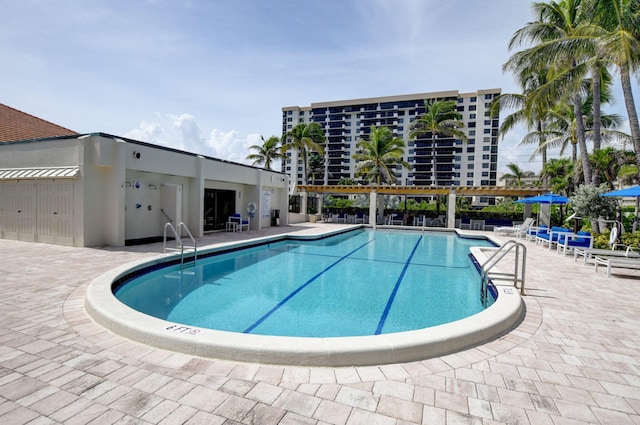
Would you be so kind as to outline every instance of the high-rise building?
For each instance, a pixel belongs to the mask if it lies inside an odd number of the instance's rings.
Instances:
[[[422,186],[495,186],[497,178],[498,138],[499,117],[490,115],[490,106],[494,98],[500,94],[500,89],[487,89],[469,93],[450,91],[313,103],[305,107],[294,106],[282,108],[283,115],[282,130],[284,134],[300,123],[319,123],[324,130],[326,139],[324,163],[321,170],[316,170],[305,180],[303,176],[302,160],[298,157],[296,151],[289,151],[282,164],[282,171],[289,175],[292,183],[335,185],[343,178],[360,179],[355,176],[356,162],[353,158],[359,138],[368,136],[372,126],[385,126],[391,129],[394,135],[403,139],[406,145],[405,159],[412,167],[408,170],[398,166],[396,172],[399,184]],[[464,142],[455,138],[438,135],[433,139],[430,132],[412,140],[409,136],[412,122],[425,112],[425,101],[452,100],[456,102],[457,110],[461,115],[468,141]]]

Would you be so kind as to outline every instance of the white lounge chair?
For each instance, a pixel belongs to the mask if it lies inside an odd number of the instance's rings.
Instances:
[[[576,261],[579,256],[583,256],[584,264],[586,265],[589,259],[594,258],[597,256],[603,257],[634,258],[640,258],[640,253],[636,252],[632,247],[617,243],[617,237],[618,233],[617,228],[613,228],[610,235],[609,243],[611,248],[609,249],[595,248],[575,247],[574,252],[574,261]],[[616,249],[620,247],[623,249]]]
[[[611,269],[614,267],[618,268],[635,269],[640,270],[640,258],[605,257],[595,256],[595,270],[597,273],[599,265],[603,265],[607,267],[607,277],[611,277]]]
[[[520,237],[525,233],[527,229],[534,225],[535,219],[531,217],[525,219],[523,223],[517,225],[511,226],[502,226],[494,227],[493,231],[501,235],[506,235],[511,234],[515,236]]]

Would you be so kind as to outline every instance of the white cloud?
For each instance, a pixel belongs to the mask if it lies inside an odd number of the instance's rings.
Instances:
[[[253,145],[261,145],[260,134],[249,134],[245,136],[235,130],[211,129],[208,138],[204,137],[201,129],[194,116],[187,113],[177,115],[173,114],[156,114],[153,122],[142,121],[138,127],[125,133],[124,137],[149,143],[155,144],[235,162],[247,164],[251,162],[245,159],[250,152],[249,147]]]

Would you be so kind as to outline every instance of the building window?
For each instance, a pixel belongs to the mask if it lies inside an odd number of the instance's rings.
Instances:
[[[467,169],[474,169],[474,164],[467,164]]]
[[[467,147],[467,152],[470,153],[474,153],[475,151],[475,147]]]
[[[472,121],[468,123],[468,128],[475,128],[476,126],[476,122],[474,121]]]
[[[469,161],[474,161],[475,158],[474,155],[469,155],[467,159]]]
[[[467,174],[467,178],[472,178],[474,177],[474,173],[472,172],[468,172]]]
[[[485,94],[484,98],[487,99],[492,99],[493,95],[491,94]]]
[[[485,160],[489,160],[490,155],[488,154],[483,154],[482,159]]]
[[[466,184],[468,185],[466,186],[473,186],[474,184],[475,183],[471,180],[468,180]]]
[[[476,115],[477,114],[473,113],[471,114],[470,114],[469,118],[472,119],[476,119]]]
[[[491,129],[487,129],[489,128],[485,129],[484,130],[484,134],[491,134]]]
[[[475,103],[477,100],[477,98],[475,97],[471,97],[470,100],[471,103]]]
[[[474,136],[476,135],[476,131],[474,130],[469,130],[469,136]]]
[[[489,164],[487,163],[483,163],[482,166],[483,169],[487,169],[489,168]]]
[[[482,177],[487,177],[489,176],[489,172],[485,171],[482,172]]]
[[[490,151],[490,148],[492,147],[488,146],[483,146],[483,151]]]
[[[476,111],[476,105],[470,105],[469,107],[469,111]]]

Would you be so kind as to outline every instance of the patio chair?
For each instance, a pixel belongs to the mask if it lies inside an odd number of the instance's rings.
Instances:
[[[614,267],[618,268],[635,269],[637,270],[640,269],[640,258],[636,258],[608,257],[595,256],[595,267],[594,269],[597,273],[599,265],[603,265],[607,267],[607,277],[611,277],[611,269]]]
[[[523,223],[517,225],[511,226],[502,226],[494,227],[493,231],[501,235],[513,234],[515,236],[519,237],[530,227],[535,223],[535,219],[531,217],[527,217]]]
[[[403,223],[403,218],[402,214],[399,214],[393,213],[389,215],[387,224],[390,225],[402,225]]]
[[[238,231],[242,232],[242,228],[246,228],[247,232],[250,228],[250,217],[244,217],[239,214],[238,213],[230,215],[228,221],[234,223],[235,223],[235,229]]]
[[[550,230],[546,232],[539,232],[536,236],[536,243],[543,246],[548,245],[549,250],[560,241],[563,233],[571,233],[571,229],[556,226],[552,226]]]
[[[342,223],[346,224],[348,215],[346,212],[339,212],[337,216],[335,219],[336,223]]]
[[[579,256],[583,257],[584,264],[586,265],[589,260],[597,256],[604,257],[616,257],[620,258],[624,257],[631,258],[640,258],[640,253],[636,252],[632,247],[622,244],[617,243],[617,239],[618,233],[617,228],[613,228],[610,235],[609,245],[611,245],[609,249],[586,247],[574,247],[574,261],[576,261]]]
[[[535,241],[536,238],[538,234],[544,233],[548,232],[548,226],[544,225],[536,226],[531,226],[526,230],[524,234],[525,240],[528,240]]]
[[[363,225],[365,222],[365,214],[361,212],[357,212],[354,218],[354,224],[362,223]]]
[[[473,230],[484,230],[485,226],[485,220],[481,220],[471,219],[470,222],[470,229]]]
[[[578,231],[577,234],[565,235],[560,235],[557,245],[557,252],[562,253],[565,257],[567,253],[577,248],[590,249],[593,247],[593,238],[590,232],[584,231]]]

